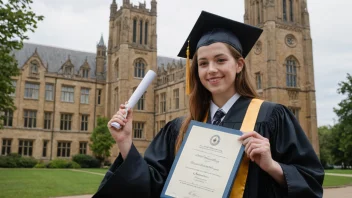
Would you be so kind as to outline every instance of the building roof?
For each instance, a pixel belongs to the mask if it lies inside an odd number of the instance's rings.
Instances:
[[[90,67],[91,71],[91,77],[94,78],[96,77],[95,73],[96,61],[96,53],[87,52],[79,51],[74,50],[43,45],[30,43],[24,43],[23,49],[14,51],[14,54],[18,63],[18,67],[21,68],[25,63],[36,51],[43,63],[45,67],[48,67],[48,72],[52,72],[55,73],[59,72],[63,64],[69,59],[74,66],[76,74],[87,59],[87,61]],[[158,68],[164,67],[164,70],[167,70],[167,67],[174,64],[178,65],[181,63],[183,66],[185,63],[185,59],[167,57],[165,56],[157,56],[157,64]],[[104,42],[101,37],[99,44]],[[106,66],[103,67],[106,68]]]
[[[160,68],[164,67],[165,70],[167,70],[168,65],[172,65],[174,62],[177,66],[178,65],[181,63],[183,65],[185,65],[186,60],[182,58],[183,59],[179,58],[174,58],[162,56],[158,56],[157,59],[157,64],[158,68]]]
[[[55,73],[59,71],[64,63],[70,58],[71,62],[74,66],[76,74],[87,59],[87,61],[91,70],[91,77],[95,77],[96,58],[96,54],[94,53],[78,51],[67,49],[61,48],[30,43],[24,43],[23,48],[19,50],[14,51],[14,54],[18,63],[18,67],[21,68],[25,63],[33,54],[36,51],[45,66],[48,67],[48,71]]]

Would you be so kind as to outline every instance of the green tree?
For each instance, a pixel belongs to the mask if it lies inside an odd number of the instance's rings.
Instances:
[[[8,0],[6,1],[0,0],[0,112],[10,109],[14,110],[15,108],[12,97],[9,95],[14,92],[14,87],[12,86],[12,82],[11,77],[19,75],[19,71],[17,62],[14,56],[10,55],[13,50],[20,50],[23,46],[23,41],[27,39],[26,33],[29,31],[35,32],[34,31],[37,27],[37,22],[43,20],[45,17],[36,15],[31,9],[30,4],[33,4],[32,0]],[[0,128],[3,126],[0,122]]]
[[[97,121],[97,125],[92,134],[91,135],[90,139],[92,143],[89,146],[95,156],[100,162],[104,162],[106,158],[110,156],[110,150],[115,142],[110,133],[107,126],[108,120],[107,118],[102,117],[98,117]]]
[[[347,97],[338,104],[339,108],[334,108],[334,112],[337,114],[339,123],[336,127],[334,132],[335,140],[339,142],[339,143],[335,151],[338,150],[342,152],[342,154],[340,153],[338,157],[341,159],[338,159],[346,165],[352,165],[352,77],[348,72],[347,76],[347,80],[339,83],[339,88],[337,92]]]
[[[332,130],[330,126],[322,126],[318,128],[319,141],[320,151],[320,160],[323,166],[326,167],[331,164],[333,163],[333,159],[331,155],[331,150],[333,146],[332,137]]]
[[[334,164],[337,165],[342,165],[342,164],[346,165],[346,162],[347,160],[345,156],[345,152],[342,145],[343,140],[342,138],[344,131],[343,131],[340,123],[338,123],[331,128],[331,141],[330,148],[331,158]]]
[[[340,94],[348,96],[337,105],[341,108],[334,108],[334,112],[336,113],[339,118],[339,121],[345,123],[352,123],[352,77],[348,72],[347,74],[347,81],[343,81],[338,84],[340,86],[338,90],[336,91]]]

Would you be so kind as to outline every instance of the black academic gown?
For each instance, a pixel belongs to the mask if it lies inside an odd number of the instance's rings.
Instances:
[[[324,171],[322,166],[310,143],[295,117],[287,108],[279,104],[268,102],[264,102],[261,107],[254,130],[270,140],[272,157],[276,161],[281,165],[285,179],[285,187],[281,187],[276,183],[274,179],[253,162],[250,162],[245,191],[243,197],[248,198],[256,198],[299,197],[310,198],[323,196],[323,192],[322,185],[324,177]],[[128,197],[153,198],[160,197],[163,186],[172,165],[175,156],[174,151],[175,142],[182,122],[182,118],[178,118],[169,122],[164,126],[153,140],[145,153],[143,159],[133,144],[124,162],[120,154],[106,174],[97,191],[93,198],[110,197]],[[238,100],[231,108],[220,125],[239,130],[251,99],[240,97]]]

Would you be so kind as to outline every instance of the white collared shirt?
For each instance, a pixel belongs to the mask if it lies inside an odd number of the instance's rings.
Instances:
[[[224,105],[224,106],[220,108],[226,115],[230,109],[233,105],[238,99],[241,96],[237,93],[235,93]],[[211,119],[211,123],[213,122],[214,116],[216,112],[219,108],[213,101],[211,101],[210,108]],[[222,122],[225,116],[221,119]]]

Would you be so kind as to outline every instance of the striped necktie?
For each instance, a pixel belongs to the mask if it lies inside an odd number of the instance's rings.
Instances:
[[[214,119],[212,124],[215,125],[219,125],[221,121],[221,120],[225,115],[225,113],[220,109],[218,109],[214,116]]]

